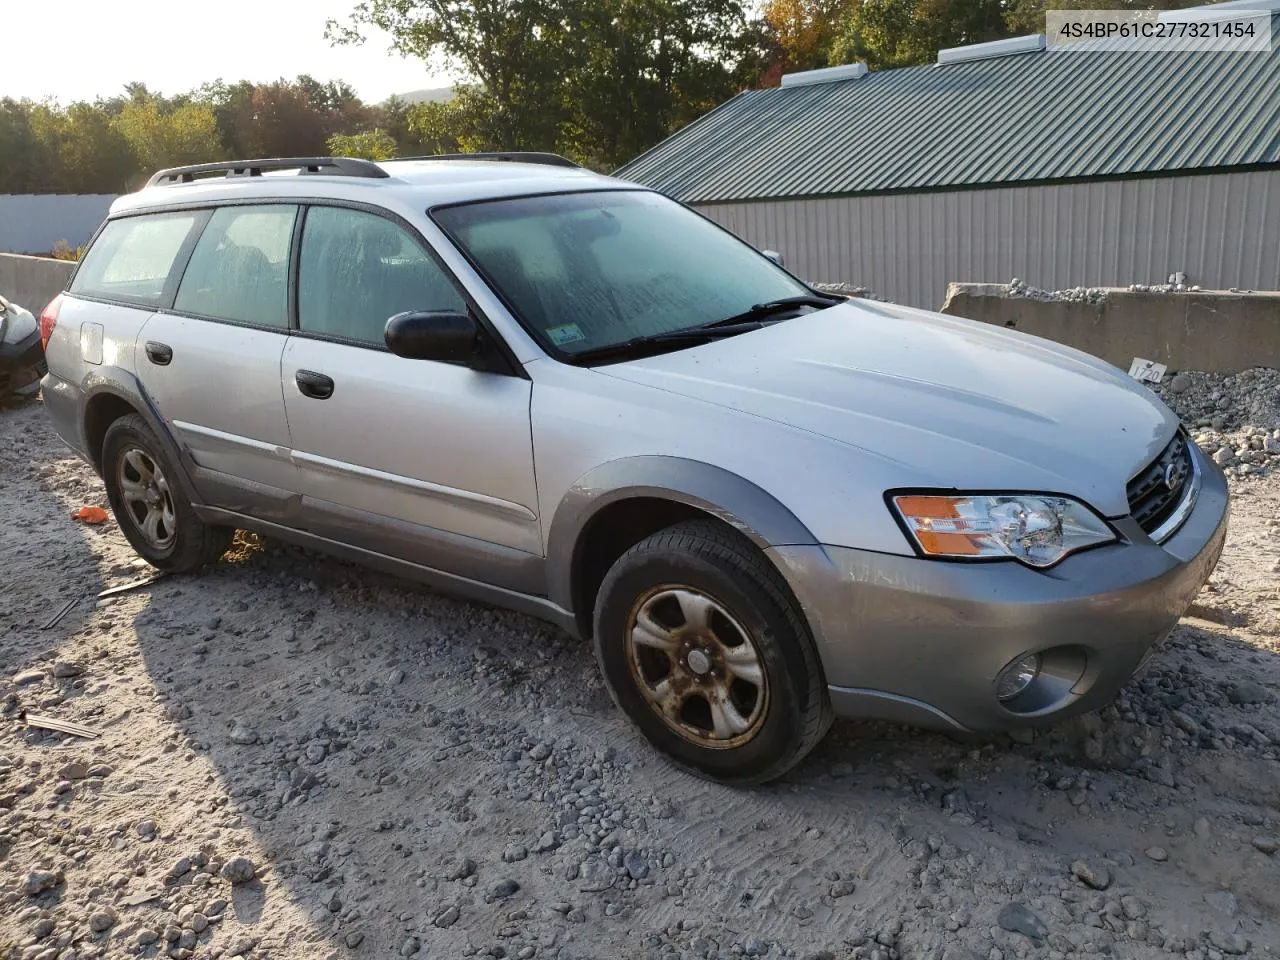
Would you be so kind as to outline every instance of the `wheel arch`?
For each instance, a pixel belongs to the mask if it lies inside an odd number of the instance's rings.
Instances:
[[[589,637],[596,595],[609,567],[630,546],[649,535],[682,520],[708,518],[719,521],[751,541],[763,551],[770,546],[818,543],[808,529],[784,504],[752,482],[725,469],[699,461],[663,456],[644,456],[611,461],[586,473],[565,493],[554,515],[547,539],[548,598],[563,608],[572,611],[581,637]]]
[[[133,374],[116,367],[101,367],[88,376],[82,386],[84,398],[80,421],[84,448],[99,475],[103,472],[102,447],[106,432],[112,423],[124,416],[135,414],[141,416],[156,437],[175,469],[176,479],[191,502],[198,503],[189,474],[189,462],[143,387]]]

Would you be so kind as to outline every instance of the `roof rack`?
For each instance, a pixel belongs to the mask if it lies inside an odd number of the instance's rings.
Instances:
[[[296,169],[303,174],[322,174],[366,178],[389,178],[389,174],[375,163],[361,159],[341,157],[311,157],[307,158],[271,158],[214,162],[166,169],[157,172],[148,180],[147,187],[183,183],[218,175],[228,178],[261,176],[266,171]]]
[[[506,151],[496,152],[457,153],[394,158],[398,160],[471,160],[516,162],[538,164],[581,169],[580,165],[569,159],[553,153],[530,151]]]

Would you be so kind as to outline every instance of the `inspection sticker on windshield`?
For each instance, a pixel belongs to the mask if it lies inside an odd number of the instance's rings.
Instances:
[[[585,336],[576,324],[567,324],[548,329],[547,334],[553,343],[558,346],[584,340]]]
[[[1157,362],[1135,357],[1132,362],[1129,371],[1129,375],[1140,382],[1161,383],[1167,370],[1167,366]]]

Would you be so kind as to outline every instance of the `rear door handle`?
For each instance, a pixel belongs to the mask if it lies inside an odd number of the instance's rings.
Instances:
[[[173,355],[173,349],[167,344],[154,341],[148,341],[145,345],[145,351],[149,360],[153,363],[159,365],[167,365],[171,362]]]
[[[295,380],[299,390],[303,395],[315,399],[326,399],[333,395],[334,389],[334,381],[326,375],[308,370],[298,370],[295,375]]]

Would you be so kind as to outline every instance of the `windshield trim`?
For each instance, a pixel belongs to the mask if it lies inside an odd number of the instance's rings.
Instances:
[[[471,206],[542,197],[566,196],[596,193],[642,193],[655,194],[678,205],[750,249],[774,267],[787,274],[807,291],[814,290],[812,286],[785,267],[766,257],[757,249],[742,238],[692,207],[663,193],[641,186],[620,183],[594,187],[586,186],[569,190],[543,190],[435,204],[427,208],[426,214],[466,261],[494,297],[500,301],[509,314],[547,356],[567,365],[588,368],[595,366],[575,362],[575,354],[561,349],[551,342],[545,333],[526,319],[449,227],[436,216],[437,212]],[[676,345],[677,350],[697,345]],[[618,361],[600,360],[601,364]]]

